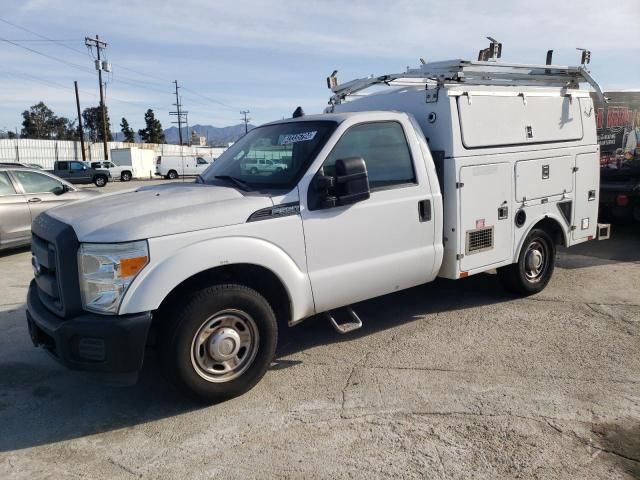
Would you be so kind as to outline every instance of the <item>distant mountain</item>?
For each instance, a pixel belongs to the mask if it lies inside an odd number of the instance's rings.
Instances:
[[[183,141],[187,143],[190,132],[195,131],[198,136],[202,136],[208,139],[208,144],[211,146],[226,145],[231,142],[235,142],[239,138],[245,133],[245,128],[244,124],[240,124],[224,127],[216,127],[209,125],[203,125],[198,124],[190,126],[188,132],[186,126],[182,128]],[[164,130],[166,143],[173,144],[178,144],[179,140],[178,127],[171,127]],[[122,141],[125,137],[119,132],[114,132],[113,136],[115,141]],[[248,128],[250,130],[256,127],[249,123]],[[140,141],[139,137],[136,133],[136,141]]]
[[[194,131],[198,136],[202,136],[208,139],[208,145],[225,145],[231,142],[235,142],[240,137],[245,134],[245,124],[240,124],[224,127],[216,127],[209,125],[203,125],[198,124],[190,126],[188,132],[186,126],[182,128],[183,141],[187,141],[189,135]],[[179,143],[178,127],[171,127],[164,130],[166,143]],[[254,129],[253,125],[249,124],[248,129]]]

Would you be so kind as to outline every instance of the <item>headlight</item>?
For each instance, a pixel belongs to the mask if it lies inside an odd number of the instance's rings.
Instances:
[[[97,244],[85,243],[81,244],[78,254],[79,275],[82,304],[85,309],[101,313],[116,314],[126,290],[136,276],[147,264],[149,260],[148,246],[146,240],[126,243],[112,244]]]

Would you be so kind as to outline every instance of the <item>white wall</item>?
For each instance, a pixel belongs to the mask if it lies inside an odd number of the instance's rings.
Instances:
[[[0,139],[0,162],[13,162],[34,163],[52,170],[55,160],[82,160],[80,142],[70,141],[19,139]],[[155,155],[198,155],[207,158],[217,158],[226,148],[217,147],[183,146],[167,144],[133,144],[122,142],[108,142],[108,149],[136,147],[143,149],[153,149]],[[104,160],[103,143],[85,143],[86,161]]]

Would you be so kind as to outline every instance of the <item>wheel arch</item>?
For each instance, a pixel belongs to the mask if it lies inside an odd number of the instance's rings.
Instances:
[[[205,285],[210,285],[218,283],[236,283],[251,288],[261,294],[272,307],[278,321],[289,323],[292,318],[292,301],[288,291],[283,282],[274,272],[264,266],[248,263],[239,263],[214,267],[195,273],[178,284],[168,293],[159,306],[157,310],[161,312],[167,309],[185,295]]]
[[[517,248],[514,253],[514,262],[518,260],[521,250],[526,239],[532,231],[537,228],[542,229],[550,235],[556,246],[560,245],[564,247],[568,246],[569,242],[569,233],[563,226],[562,220],[558,216],[547,213],[538,218],[529,225],[524,233],[521,237],[518,243]]]

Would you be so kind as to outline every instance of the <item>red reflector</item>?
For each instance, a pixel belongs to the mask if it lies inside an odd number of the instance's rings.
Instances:
[[[619,206],[623,207],[628,205],[629,201],[628,196],[626,195],[618,195],[616,198],[616,204]]]
[[[588,236],[587,240],[589,241],[593,240],[593,236],[591,235],[589,236]]]
[[[460,272],[459,278],[465,278],[469,276],[468,272],[464,271],[466,272]]]

